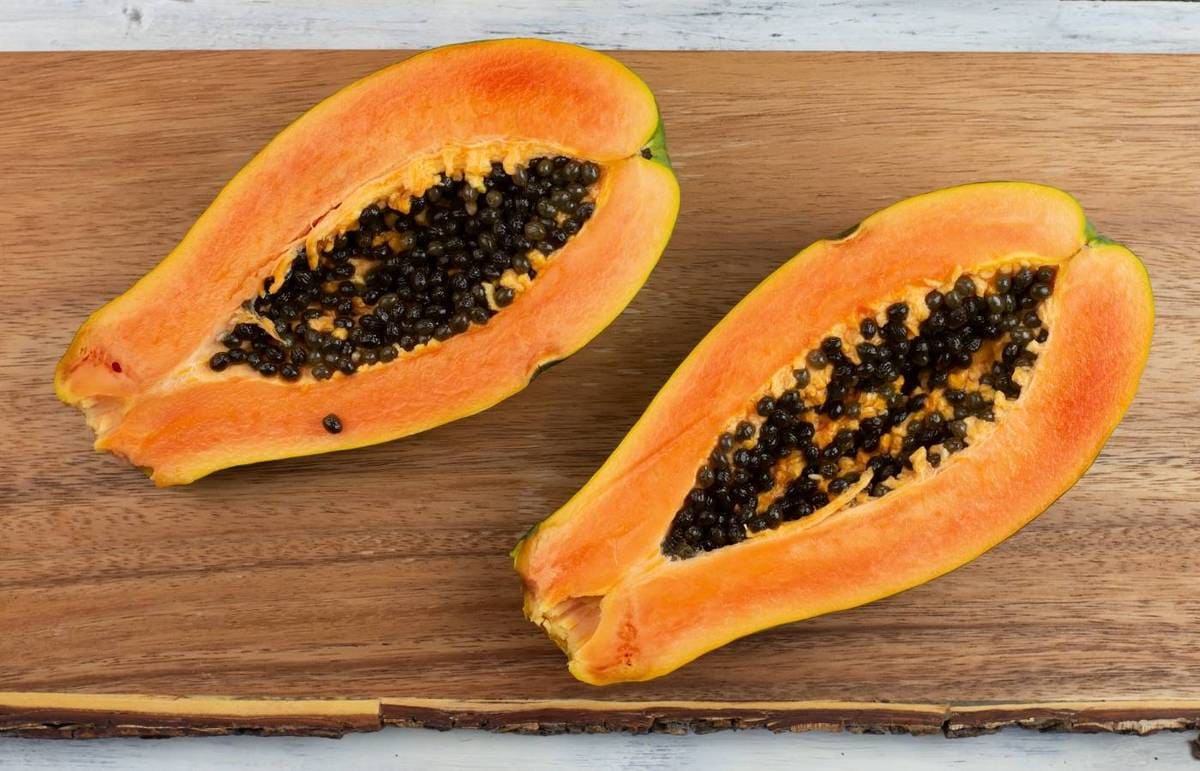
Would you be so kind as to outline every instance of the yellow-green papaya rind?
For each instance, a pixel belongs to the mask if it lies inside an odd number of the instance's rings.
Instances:
[[[81,407],[97,434],[96,445],[149,469],[157,484],[180,484],[227,466],[356,447],[411,434],[477,412],[522,389],[543,362],[561,359],[578,349],[615,318],[643,284],[669,238],[678,208],[678,185],[663,155],[649,162],[639,152],[661,135],[661,120],[651,92],[637,76],[613,58],[579,47],[536,40],[504,40],[445,47],[417,55],[342,89],[290,125],[231,180],[171,254],[127,292],[94,314],[82,327],[56,370],[55,389],[62,401]],[[365,183],[386,177],[397,166],[445,149],[497,144],[550,146],[604,165],[595,214],[526,292],[488,324],[407,359],[327,381],[292,384],[246,376],[201,377],[182,367],[214,339],[242,299],[254,292],[263,273],[309,227]],[[331,411],[342,416],[346,429],[336,436],[323,431],[319,418]]]
[[[784,265],[735,307],[682,364],[609,460],[583,489],[517,547],[514,562],[525,583],[526,612],[566,649],[572,674],[586,682],[600,684],[658,677],[729,641],[762,629],[856,606],[919,585],[962,565],[1003,540],[1047,508],[1085,472],[1129,405],[1148,354],[1153,327],[1153,300],[1145,268],[1129,250],[1096,237],[1077,202],[1063,191],[1027,183],[979,183],[917,196],[870,216],[846,239],[818,242]],[[1051,334],[1030,384],[990,437],[944,464],[936,475],[811,526],[799,521],[739,544],[685,560],[666,560],[659,547],[678,504],[693,483],[695,468],[728,418],[746,409],[772,374],[861,307],[888,299],[898,287],[1017,258],[1058,264]]]

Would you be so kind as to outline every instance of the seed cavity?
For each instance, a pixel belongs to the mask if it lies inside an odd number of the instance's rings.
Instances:
[[[461,174],[440,174],[436,183],[418,195],[408,196],[406,212],[394,193],[367,206],[341,233],[322,242],[314,269],[303,247],[293,258],[287,275],[277,284],[273,276],[265,278],[262,293],[245,304],[247,319],[234,324],[218,339],[223,348],[210,355],[207,365],[214,373],[247,366],[264,377],[293,382],[353,374],[366,365],[386,364],[433,341],[444,341],[486,323],[531,284],[550,257],[578,233],[595,211],[595,194],[603,169],[597,164],[563,156],[534,158],[509,174],[498,160],[476,185]]]
[[[1042,345],[1050,336],[1043,310],[1054,289],[1056,267],[1017,265],[988,274],[960,275],[927,291],[918,289],[833,333],[799,359],[796,368],[757,400],[750,411],[718,437],[709,456],[698,469],[695,484],[675,514],[662,545],[663,554],[679,560],[739,542],[838,505],[853,506],[884,495],[921,474],[933,474],[953,454],[964,451],[1022,391]]]

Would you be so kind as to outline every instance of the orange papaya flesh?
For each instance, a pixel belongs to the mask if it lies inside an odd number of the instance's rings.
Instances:
[[[369,76],[320,103],[282,132],[229,183],[167,258],[128,291],[88,318],[59,364],[54,385],[61,400],[81,408],[97,436],[95,445],[146,469],[158,485],[187,483],[222,467],[355,447],[412,434],[482,410],[520,390],[543,365],[571,355],[615,318],[645,281],[670,237],[679,202],[654,97],[638,77],[608,56],[573,46],[534,40],[503,40],[434,49]],[[335,414],[343,427],[334,435],[321,420]]]
[[[1154,307],[1146,271],[1131,251],[1094,235],[1075,199],[1057,189],[1026,183],[983,183],[910,198],[872,216],[843,238],[813,244],[775,272],[728,314],[685,360],[607,462],[569,502],[530,533],[513,552],[525,589],[525,612],[568,653],[570,671],[582,681],[599,684],[655,678],[737,638],[769,627],[863,604],[929,581],[979,556],[1042,512],[1084,473],[1132,400],[1149,348]],[[930,302],[948,319],[950,306],[988,310],[941,331]],[[764,441],[764,426],[772,424],[798,441],[795,448]],[[858,365],[898,364],[899,375],[889,381]],[[937,354],[961,345],[970,357],[937,364]],[[938,340],[930,365],[922,366],[919,347]],[[846,364],[862,384],[830,391],[831,382],[847,383]],[[993,314],[1001,330],[986,329]]]

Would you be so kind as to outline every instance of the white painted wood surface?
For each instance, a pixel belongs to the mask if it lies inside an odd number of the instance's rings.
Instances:
[[[1092,771],[1189,770],[1200,768],[1188,752],[1188,739],[1179,733],[1144,736],[1038,734],[1018,729],[983,737],[949,740],[934,736],[860,736],[820,733],[775,735],[762,731],[685,736],[573,735],[545,737],[488,734],[475,731],[437,733],[420,729],[391,729],[375,734],[350,736],[341,740],[235,737],[165,740],[101,740],[90,742],[23,740],[0,741],[0,766],[53,771],[70,768],[134,771],[188,771],[205,768],[280,769],[312,770],[389,768],[526,771],[560,771],[577,768],[627,769],[631,771],[798,768],[832,771],[864,770],[913,771],[920,769],[1000,769],[1048,771],[1055,769],[1088,769]]]
[[[284,48],[422,48],[460,40],[517,35],[556,37],[600,48],[684,49],[1200,52],[1200,2],[1166,2],[889,0],[787,2],[783,0],[674,0],[645,4],[621,0],[567,0],[553,4],[536,0],[451,0],[419,4],[381,0],[247,2],[240,0],[0,0],[0,50],[213,49]],[[591,767],[626,769],[808,767],[826,769],[1037,768],[1142,769],[1200,768],[1189,752],[1190,735],[1162,734],[1150,737],[1048,734],[1011,730],[992,736],[950,741],[935,737],[828,734],[777,735],[752,731],[687,737],[614,735],[539,737],[394,729],[332,741],[318,739],[234,737],[148,741],[52,742],[0,739],[0,767],[39,769],[87,768],[164,769],[170,771],[214,767],[322,769],[345,768],[557,769]]]
[[[1088,0],[860,0],[851,3],[834,0],[665,0],[649,3],[624,0],[449,0],[415,3],[390,0],[290,0],[286,2],[248,2],[244,0],[0,0],[0,50],[124,49],[367,48],[421,48],[465,40],[520,35],[553,37],[607,49],[693,49],[1176,52],[1200,51],[1200,8],[1195,2]]]

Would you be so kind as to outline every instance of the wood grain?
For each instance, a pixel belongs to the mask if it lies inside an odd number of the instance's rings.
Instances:
[[[797,705],[810,702],[903,703],[958,709],[995,703],[1015,722],[1053,702],[1157,704],[1137,719],[1195,721],[1200,698],[1200,572],[1200,478],[1195,471],[1200,432],[1200,348],[1193,329],[1200,318],[1200,168],[1194,163],[1200,135],[1200,58],[1038,55],[626,54],[659,95],[685,199],[677,233],[659,268],[626,313],[589,347],[492,411],[402,442],[224,472],[187,488],[160,490],[112,457],[92,453],[82,418],[55,401],[50,385],[54,362],[87,312],[121,291],[165,254],[229,176],[290,119],[339,85],[403,56],[394,52],[7,55],[0,57],[5,119],[0,125],[0,250],[11,267],[0,311],[0,457],[7,469],[0,492],[0,691],[392,700],[498,703],[534,721],[524,704],[577,702],[576,725],[590,725],[591,702]],[[1155,342],[1138,400],[1086,478],[1040,519],[986,556],[943,579],[870,606],[764,632],[729,646],[659,681],[597,689],[572,681],[556,648],[520,616],[520,592],[506,553],[529,525],[553,511],[594,472],[686,352],[739,297],[800,247],[906,195],[968,180],[1028,177],[1076,192],[1100,230],[1130,245],[1148,263],[1160,306]]]

